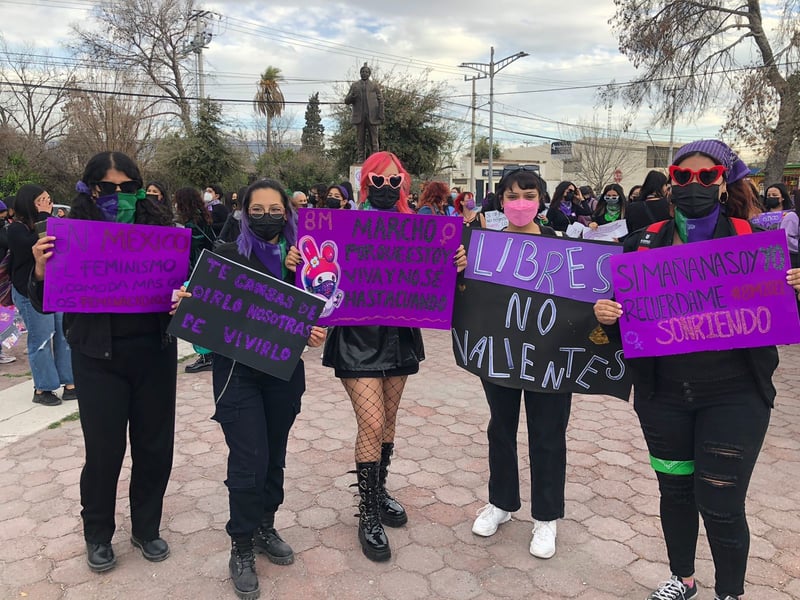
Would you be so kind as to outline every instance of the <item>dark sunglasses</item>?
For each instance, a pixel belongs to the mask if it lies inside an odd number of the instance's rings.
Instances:
[[[704,187],[710,187],[724,175],[726,168],[720,164],[709,168],[705,168],[695,171],[672,164],[669,168],[669,174],[673,184],[682,187],[687,185],[694,179]]]
[[[404,178],[404,174],[400,173],[386,177],[372,172],[368,176],[370,182],[374,187],[379,188],[389,185],[392,189],[398,189],[402,185]]]
[[[96,184],[100,191],[100,196],[108,196],[117,193],[118,189],[121,193],[134,194],[138,191],[141,186],[140,182],[136,181],[128,181],[118,184],[107,181],[101,181]]]

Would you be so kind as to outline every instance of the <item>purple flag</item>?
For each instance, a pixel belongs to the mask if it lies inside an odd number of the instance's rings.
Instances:
[[[453,257],[460,244],[463,221],[460,217],[429,216],[380,211],[309,209],[299,209],[298,248],[304,261],[297,269],[297,286],[322,298],[326,302],[319,325],[384,325],[450,329],[456,274]]]
[[[609,257],[622,253],[622,247],[617,244],[581,241],[575,239],[486,230],[474,230],[471,234],[468,257],[468,265],[465,272],[466,278],[592,303],[598,299],[612,297]]]
[[[625,358],[669,355],[711,350],[725,350],[800,342],[800,323],[794,290],[786,282],[786,272],[790,267],[786,237],[784,231],[771,231],[624,254],[611,259],[615,299],[624,306],[620,324]]]
[[[750,222],[767,230],[779,228],[781,222],[783,218],[788,211],[776,211],[774,212],[764,212],[750,219]]]
[[[171,308],[173,290],[179,288],[186,280],[188,274],[191,233],[189,229],[163,226],[135,225],[73,219],[47,219],[47,234],[56,237],[54,253],[47,263],[44,286],[44,310],[49,311],[86,313],[129,313],[168,312]]]

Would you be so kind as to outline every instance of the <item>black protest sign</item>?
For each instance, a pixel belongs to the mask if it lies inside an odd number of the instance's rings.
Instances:
[[[209,349],[214,352],[286,381],[290,379],[305,347],[312,328],[320,315],[324,302],[316,297],[270,276],[205,250],[200,257],[187,287],[193,296],[182,300],[168,330],[170,334]]]
[[[627,400],[631,390],[631,380],[624,361],[621,343],[610,341],[598,324],[587,294],[594,290],[602,297],[607,297],[608,290],[603,282],[611,280],[606,254],[622,251],[612,245],[599,243],[505,233],[493,240],[475,231],[467,250],[470,262],[464,277],[459,278],[455,301],[452,326],[453,350],[457,365],[498,385],[540,392],[564,392],[610,395]],[[528,281],[515,286],[499,266],[488,267],[486,250],[495,243],[500,244],[504,255],[509,255],[508,249],[519,247],[522,253],[516,263],[533,270],[537,254],[541,260],[540,273],[548,273],[547,285],[536,286],[537,280],[520,271],[520,276]],[[576,290],[577,276],[593,274],[594,279]],[[483,242],[483,252],[477,256],[477,239]],[[566,271],[566,277],[557,272],[557,264]],[[602,250],[603,262],[597,263],[598,250]],[[492,283],[493,274],[503,283]],[[585,264],[580,262],[582,255],[590,261]],[[564,279],[563,289],[558,289],[560,279]]]

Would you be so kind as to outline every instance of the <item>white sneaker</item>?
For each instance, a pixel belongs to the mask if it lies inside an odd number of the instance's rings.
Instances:
[[[511,519],[511,514],[491,504],[488,504],[478,511],[478,516],[474,522],[472,529],[473,533],[480,536],[487,537],[493,535],[497,530],[500,524],[507,522]]]
[[[548,559],[555,554],[556,548],[557,523],[555,520],[551,521],[538,521],[534,520],[534,527],[532,531],[533,535],[530,546],[530,552],[533,556],[544,559]]]
[[[0,364],[7,364],[16,361],[16,357],[8,355],[7,355],[1,351],[0,352]]]

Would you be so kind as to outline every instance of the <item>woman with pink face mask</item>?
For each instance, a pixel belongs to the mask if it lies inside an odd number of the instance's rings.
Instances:
[[[536,392],[501,386],[482,378],[482,382],[490,412],[490,419],[487,429],[489,448],[489,502],[479,513],[472,527],[473,534],[486,537],[495,534],[499,525],[511,520],[511,513],[521,508],[516,438],[520,413],[520,398],[524,395],[531,475],[531,512],[533,519],[533,534],[529,550],[533,556],[545,559],[555,555],[556,529],[557,520],[564,517],[564,496],[566,473],[566,432],[571,406],[571,393]],[[534,172],[519,169],[507,173],[499,183],[497,194],[501,208],[510,223],[504,231],[524,234],[556,236],[555,229],[536,223],[536,216],[543,210],[544,184]]]

